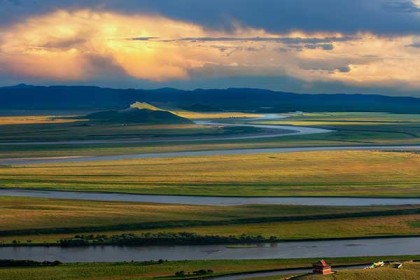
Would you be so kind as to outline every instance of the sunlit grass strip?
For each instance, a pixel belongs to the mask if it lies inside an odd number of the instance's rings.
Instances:
[[[365,207],[303,206],[285,205],[264,205],[230,206],[226,207],[216,206],[168,205],[140,203],[61,200],[34,198],[11,197],[0,197],[0,227],[1,231],[15,230],[65,228],[85,227],[89,228],[124,225],[148,223],[157,223],[156,227],[163,227],[166,222],[184,222],[187,227],[189,222],[212,222],[225,224],[230,223],[253,223],[273,221],[280,219],[286,221],[295,217],[305,217],[321,215],[351,215],[359,213],[366,216],[373,212],[378,212],[384,214],[403,214],[398,211],[407,211],[406,215],[416,213],[419,208],[408,206],[395,207],[391,206]]]
[[[159,194],[208,195],[225,196],[358,196],[381,197],[420,197],[418,185],[420,178],[420,154],[407,152],[347,151],[321,151],[293,153],[192,157],[165,159],[145,159],[68,163],[0,168],[0,186],[7,187],[74,190]]]
[[[70,123],[76,121],[73,119],[69,118],[65,118],[58,116],[0,116],[0,124],[1,126],[6,125],[20,125],[27,124],[25,125],[32,124],[51,124]]]

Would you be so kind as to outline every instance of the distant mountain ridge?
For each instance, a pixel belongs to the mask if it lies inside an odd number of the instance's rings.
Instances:
[[[87,86],[39,86],[20,85],[12,87],[0,87],[0,110],[73,110],[77,109],[90,110],[105,110],[125,108],[137,101],[155,104],[166,104],[177,107],[212,107],[221,110],[231,110],[269,112],[278,112],[303,111],[313,112],[332,111],[342,112],[347,111],[385,112],[404,113],[420,113],[420,98],[410,97],[395,97],[379,95],[349,94],[300,94],[259,89],[243,88],[213,89],[198,89],[189,91],[167,88],[151,90],[135,89],[116,89]]]

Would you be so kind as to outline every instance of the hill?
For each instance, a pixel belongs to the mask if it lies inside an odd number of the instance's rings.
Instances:
[[[164,110],[157,107],[153,105],[143,102],[136,102],[132,104],[131,103],[130,108],[133,108],[143,110],[160,111],[164,111]]]
[[[185,118],[180,117],[170,112],[162,110],[152,105],[146,103],[142,103],[136,102],[126,109],[120,110],[111,110],[93,113],[78,118],[87,119],[91,122],[119,123],[128,123],[151,124],[183,124],[192,123],[191,121]]]
[[[239,88],[219,89],[200,89],[188,91],[166,88],[153,90],[131,89],[116,89],[82,86],[32,86],[21,85],[14,87],[0,87],[0,110],[40,110],[44,109],[65,110],[87,109],[103,110],[124,108],[139,100],[149,103],[165,103],[172,106],[183,108],[200,104],[201,109],[213,107],[220,110],[243,111],[274,112],[284,112],[297,111],[320,112],[330,111],[341,112],[349,111],[411,113],[420,113],[420,98],[408,97],[394,97],[378,95],[350,94],[299,94],[258,89],[243,89]]]

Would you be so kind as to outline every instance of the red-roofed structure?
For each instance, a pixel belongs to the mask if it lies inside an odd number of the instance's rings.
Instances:
[[[313,273],[316,274],[321,274],[325,275],[330,274],[332,273],[332,269],[330,265],[327,264],[325,260],[321,260],[313,264]]]

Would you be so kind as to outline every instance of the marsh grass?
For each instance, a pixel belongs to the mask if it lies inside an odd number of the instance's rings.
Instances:
[[[177,271],[185,271],[189,272],[201,269],[210,269],[215,272],[211,276],[223,275],[235,273],[274,270],[294,268],[309,267],[319,259],[290,259],[288,260],[231,260],[209,261],[186,261],[166,262],[154,264],[142,263],[106,263],[78,264],[66,264],[53,267],[25,268],[0,268],[0,279],[5,280],[20,280],[24,279],[39,280],[91,280],[104,279],[108,280],[171,279],[181,279],[174,276]],[[410,256],[384,257],[343,258],[331,258],[326,260],[334,265],[365,264],[370,263],[379,259],[394,260],[407,260],[419,258],[419,256]],[[413,264],[408,269],[418,272],[418,264]],[[411,280],[417,278],[406,278]],[[391,279],[401,279],[399,278],[388,278]]]
[[[245,223],[257,223],[265,219],[301,217],[321,215],[345,215],[349,213],[356,213],[384,212],[404,210],[417,211],[415,207],[402,206],[398,207],[387,206],[363,207],[334,207],[278,205],[218,206],[171,205],[119,202],[84,201],[13,197],[0,197],[0,205],[1,215],[0,224],[1,232],[9,230],[55,228],[69,228],[81,226],[89,226],[93,228],[96,226],[117,225],[154,222],[161,223],[173,221],[213,221],[218,222],[233,221]]]
[[[351,151],[321,151],[292,153],[217,156],[152,159],[140,159],[51,164],[15,167],[7,165],[0,169],[0,185],[4,187],[117,192],[155,194],[212,195],[217,196],[359,196],[382,197],[420,197],[418,185],[420,178],[420,154],[407,152]]]
[[[420,263],[404,263],[401,269],[397,269],[389,266],[381,267],[383,268],[369,269],[345,270],[336,272],[335,274],[322,276],[323,275],[310,275],[298,277],[292,279],[299,280],[327,280],[331,279],[338,280],[380,280],[415,280],[419,279],[420,271]]]
[[[16,145],[0,146],[0,158],[15,157],[33,157],[74,155],[78,156],[147,153],[159,151],[165,152],[215,150],[220,149],[238,149],[307,146],[383,145],[420,144],[420,115],[376,113],[355,113],[322,113],[297,115],[293,114],[288,118],[280,120],[247,121],[260,124],[298,125],[321,127],[336,130],[332,133],[260,139],[213,141],[202,141],[183,143],[157,143],[74,145],[70,144],[45,146],[29,145],[22,146]],[[16,125],[4,125],[0,131],[0,141],[53,141],[105,139],[116,138],[123,139],[137,137],[153,137],[157,139],[164,137],[218,135],[231,134],[240,132],[215,127],[185,126],[163,126],[115,125],[107,124],[100,126],[84,126],[76,123],[46,124],[36,124]],[[250,118],[257,115],[245,113],[195,113],[187,112],[180,110],[181,116],[194,119],[224,119],[234,123],[240,117]],[[9,117],[9,124],[19,121]]]
[[[24,245],[31,239],[31,244],[44,243],[56,243],[59,239],[72,237],[77,234],[94,234],[119,235],[125,233],[133,233],[138,234],[150,232],[154,233],[163,232],[174,233],[189,232],[201,235],[239,236],[243,234],[256,236],[261,235],[265,238],[274,237],[287,240],[338,238],[413,235],[420,235],[420,228],[414,225],[420,218],[419,209],[414,206],[334,207],[257,205],[224,207],[218,206],[169,205],[115,202],[81,201],[27,198],[0,197],[0,241],[7,244],[17,240]]]

